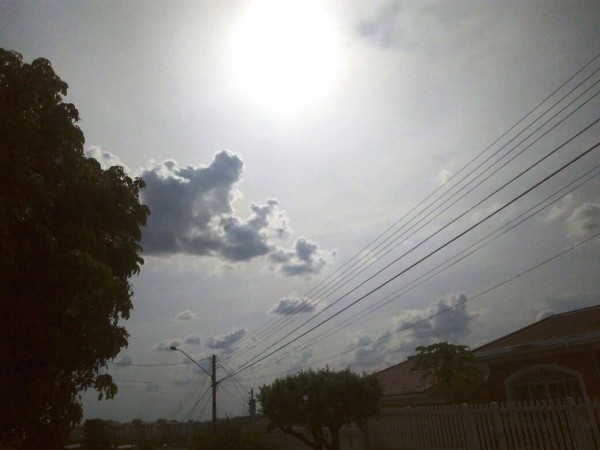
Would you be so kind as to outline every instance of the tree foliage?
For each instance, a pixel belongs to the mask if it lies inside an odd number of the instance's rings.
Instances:
[[[73,104],[62,102],[68,87],[54,72],[49,61],[39,58],[29,64],[23,63],[21,54],[0,49],[0,341],[0,439],[9,433],[25,435],[28,447],[53,448],[81,417],[80,391],[94,387],[101,397],[112,397],[117,390],[110,376],[102,373],[107,361],[115,356],[127,343],[128,334],[119,321],[130,317],[132,291],[128,279],[140,271],[141,231],[149,211],[139,200],[139,191],[143,186],[142,179],[132,179],[118,166],[103,170],[98,162],[83,155],[84,135],[76,124],[79,119],[77,110]]]
[[[270,426],[298,438],[314,450],[320,450],[325,447],[329,450],[339,450],[339,433],[342,426],[354,422],[360,427],[365,426],[368,418],[374,416],[378,413],[381,388],[377,379],[372,376],[360,376],[348,370],[334,371],[328,368],[315,371],[310,370],[276,380],[270,385],[264,385],[260,390],[258,396],[263,412],[270,421]],[[311,435],[313,439],[293,429],[298,425],[304,427]],[[323,433],[323,427],[330,429],[329,440]]]
[[[469,346],[452,344],[447,342],[440,342],[425,346],[416,347],[417,359],[415,369],[424,371],[424,376],[432,376],[434,385],[430,388],[431,392],[440,394],[451,402],[466,401],[481,384],[483,373],[481,366],[477,363]]]

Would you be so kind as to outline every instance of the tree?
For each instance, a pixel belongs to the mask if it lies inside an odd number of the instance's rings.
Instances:
[[[339,433],[342,426],[354,422],[360,427],[364,427],[368,418],[378,413],[381,388],[377,379],[372,376],[358,375],[348,370],[334,371],[327,368],[316,371],[308,370],[276,380],[270,385],[265,385],[261,388],[258,396],[263,412],[270,421],[270,428],[279,428],[284,432],[299,439],[314,450],[339,450]],[[303,427],[311,434],[312,439],[293,429],[297,424]],[[323,427],[329,428],[331,437],[329,442],[323,432]]]
[[[481,366],[477,364],[470,348],[464,345],[457,345],[446,342],[441,342],[425,346],[416,347],[416,364],[414,370],[423,370],[424,377],[432,376],[433,384],[429,391],[442,395],[450,401],[455,402],[466,400],[481,385],[483,370]]]
[[[100,419],[91,419],[85,421],[83,427],[84,438],[83,441],[83,447],[87,450],[111,450],[114,439],[110,424]]]
[[[141,227],[145,224],[149,210],[139,201],[139,191],[144,185],[142,179],[130,179],[118,165],[104,171],[98,162],[83,155],[84,135],[77,126],[78,112],[73,104],[62,102],[68,86],[54,72],[49,61],[39,58],[29,64],[23,63],[21,54],[0,49],[0,342],[0,443],[8,434],[24,436],[26,448],[58,448],[71,427],[80,421],[82,414],[80,392],[89,388],[99,391],[99,398],[115,396],[117,389],[110,376],[102,373],[107,361],[115,357],[127,343],[128,334],[120,321],[129,317],[133,292],[128,278],[138,273],[143,262],[140,256]]]

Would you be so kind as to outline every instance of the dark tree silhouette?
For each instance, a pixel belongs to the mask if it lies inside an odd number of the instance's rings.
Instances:
[[[8,435],[25,437],[24,446],[30,448],[58,448],[69,428],[81,420],[80,392],[89,388],[97,389],[100,398],[114,396],[117,389],[110,376],[102,373],[107,361],[115,356],[127,343],[128,333],[120,324],[121,319],[127,319],[132,308],[132,291],[128,279],[140,271],[140,229],[145,223],[149,210],[139,202],[139,190],[144,186],[141,179],[130,179],[118,165],[104,171],[98,162],[83,153],[84,135],[77,126],[78,112],[72,104],[62,102],[68,86],[54,72],[49,61],[37,58],[30,64],[23,63],[21,54],[0,49],[0,342],[0,444]]]
[[[339,432],[344,424],[356,423],[360,427],[365,426],[368,418],[378,414],[381,388],[377,379],[372,376],[360,376],[348,370],[334,371],[327,368],[316,371],[303,371],[298,374],[275,380],[271,385],[266,385],[261,388],[258,396],[263,412],[270,421],[270,428],[279,428],[284,432],[297,438],[314,450],[339,450]],[[311,434],[312,439],[294,429],[294,426],[302,426]],[[330,432],[329,439],[323,432],[323,428],[328,428]]]
[[[416,347],[417,356],[415,370],[423,370],[424,376],[432,376],[434,385],[429,389],[433,393],[439,394],[451,402],[465,401],[480,387],[484,373],[482,365],[477,363],[470,348],[464,345],[458,345],[445,342],[440,342],[425,346]]]

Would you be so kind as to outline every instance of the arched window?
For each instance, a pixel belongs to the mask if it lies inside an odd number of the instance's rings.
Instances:
[[[556,365],[535,365],[517,371],[507,378],[505,382],[508,398],[511,400],[534,400],[564,398],[569,397],[577,398],[588,397],[583,379],[580,373],[568,368]]]

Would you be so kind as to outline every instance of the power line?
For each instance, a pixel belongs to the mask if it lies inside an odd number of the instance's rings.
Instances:
[[[600,165],[597,165],[580,176],[534,205],[510,221],[485,236],[412,281],[406,284],[402,288],[378,301],[372,305],[356,313],[330,330],[314,337],[305,342],[302,347],[282,357],[288,356],[292,353],[304,350],[310,346],[338,332],[368,315],[378,310],[453,266],[495,240],[541,212],[576,189],[600,175],[598,171]],[[271,363],[263,366],[260,369],[268,367],[279,362],[281,358]],[[556,197],[552,201],[548,202],[552,197]],[[538,207],[547,202],[542,208]]]
[[[560,252],[525,270],[516,275],[505,280],[466,299],[446,308],[441,309],[425,318],[399,328],[383,337],[382,341],[388,340],[392,336],[415,327],[445,313],[474,300],[519,278],[549,263],[574,250],[600,236],[600,232],[593,235],[571,246]],[[294,368],[280,373],[267,375],[262,377],[251,378],[250,380],[256,380],[271,377],[301,369],[325,362],[345,355],[354,351],[361,347],[356,347],[329,356],[313,362],[309,365]]]
[[[548,96],[512,127],[483,151],[468,163],[444,184],[440,186],[421,202],[381,234],[356,255],[345,263],[342,266],[338,272],[345,266],[348,264],[370,246],[376,242],[414,211],[420,207],[424,203],[442,188],[469,166],[482,155],[518,126],[522,122],[534,112],[542,105],[571,81],[598,58],[600,55],[599,53],[582,68],[572,76],[551,94]],[[534,121],[505,144],[498,150],[460,180],[450,189],[456,187],[464,180],[478,169],[492,157],[504,148],[521,134],[535,122]],[[269,337],[288,323],[297,319],[288,317],[286,318],[278,319],[273,327],[270,329],[268,334],[265,339]],[[562,101],[579,87],[586,81],[590,79],[599,69],[596,69],[595,71],[567,93],[560,100],[556,102],[543,113],[540,117],[542,117]],[[528,137],[532,136],[535,132],[539,130],[546,124],[592,88],[599,82],[597,82],[561,109],[539,127],[531,133],[530,133]],[[338,278],[349,270],[366,257],[363,255],[353,266],[343,271],[331,281],[327,284],[333,283],[337,277]],[[306,294],[304,297],[306,297],[312,293],[328,279],[333,277],[336,274],[334,273],[321,282]],[[398,230],[378,244],[371,252],[375,250],[396,234],[399,230]],[[442,198],[443,196],[435,200],[431,203],[423,210],[418,214],[421,214],[436,202]],[[557,124],[543,134],[545,135],[559,124]],[[513,149],[525,141],[527,137],[518,144]],[[257,344],[256,342],[249,348],[254,348]],[[561,124],[568,116],[559,121]],[[226,359],[231,359],[234,355],[232,354]],[[319,300],[314,303],[317,304],[323,300]],[[280,326],[281,322],[286,322],[284,325]],[[411,219],[412,222],[418,215]],[[535,141],[535,142],[541,138],[541,136]],[[262,333],[261,329],[258,334]],[[588,99],[585,103],[592,99]],[[580,108],[581,104],[576,110]],[[574,111],[569,114],[570,116]],[[533,143],[528,146],[529,148]],[[491,166],[487,170],[490,170]],[[482,175],[481,173],[478,177]],[[365,270],[364,268],[361,272]]]
[[[592,146],[520,194],[496,210],[452,238],[437,248],[373,289],[359,298],[332,315],[286,343],[281,345],[266,355],[255,361],[254,360],[274,346],[272,345],[239,367],[233,374],[236,374],[265,359],[280,350],[286,347],[356,304],[427,259],[463,236],[508,207],[538,187],[600,146],[600,142]],[[541,159],[496,190],[486,198],[489,198],[530,170],[573,139],[574,138],[570,138],[549,154],[545,156]],[[465,212],[449,223],[451,224],[474,208],[470,208]],[[429,236],[426,241],[439,232],[439,230]],[[298,329],[298,328],[287,334],[283,339]],[[599,121],[600,119],[596,119],[591,126]],[[342,297],[335,302],[341,301]],[[417,245],[422,245],[423,241]],[[399,260],[397,259],[389,265]]]

